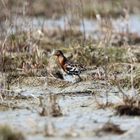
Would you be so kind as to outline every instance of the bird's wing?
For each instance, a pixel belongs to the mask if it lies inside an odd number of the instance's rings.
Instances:
[[[67,74],[74,75],[79,75],[83,70],[84,72],[84,68],[82,66],[75,64],[73,64],[69,62],[65,64],[65,71]]]

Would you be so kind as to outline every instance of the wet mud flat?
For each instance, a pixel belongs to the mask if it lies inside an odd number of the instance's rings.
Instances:
[[[124,139],[139,139],[140,117],[140,53],[140,16],[135,10],[139,9],[138,0],[134,2],[127,2],[129,8],[125,7],[125,3],[121,2],[116,5],[114,1],[103,2],[103,5],[98,2],[82,2],[75,4],[75,1],[66,2],[59,2],[56,0],[52,1],[33,2],[33,7],[27,2],[12,3],[8,1],[9,8],[3,7],[0,16],[1,21],[0,24],[0,77],[0,140],[24,140],[67,139],[102,139],[106,140],[111,139],[119,140]],[[80,64],[85,64],[89,68],[85,73],[81,74],[83,81],[76,83],[75,79],[65,76],[58,65],[53,54],[58,49],[62,50],[68,59]],[[77,4],[80,5],[77,9]],[[23,13],[20,12],[23,8]]]
[[[84,80],[78,83],[73,83],[53,78],[48,78],[43,84],[44,78],[29,77],[23,79],[22,83],[15,83],[7,93],[5,97],[3,96],[0,102],[0,109],[1,113],[0,118],[0,125],[6,124],[10,126],[15,130],[21,131],[27,140],[34,140],[55,139],[67,139],[65,138],[74,139],[111,139],[135,139],[135,140],[139,139],[139,135],[140,119],[138,115],[134,116],[122,115],[117,114],[116,106],[123,103],[123,99],[122,94],[118,88],[114,86],[107,84],[105,80],[90,79]],[[126,93],[132,95],[130,90]]]

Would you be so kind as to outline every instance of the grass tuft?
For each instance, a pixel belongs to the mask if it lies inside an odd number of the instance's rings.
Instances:
[[[7,125],[1,125],[0,128],[0,140],[25,140],[25,138],[21,132],[17,132],[13,130]]]

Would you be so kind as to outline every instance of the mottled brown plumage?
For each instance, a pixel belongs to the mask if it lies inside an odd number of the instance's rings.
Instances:
[[[61,50],[58,50],[55,52],[55,56],[57,56],[57,59],[59,64],[63,70],[65,72],[69,75],[77,75],[81,81],[80,73],[86,69],[80,65],[76,64],[73,63],[68,60],[64,55]]]

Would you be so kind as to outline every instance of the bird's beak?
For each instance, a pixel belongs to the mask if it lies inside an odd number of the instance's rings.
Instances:
[[[57,56],[57,53],[55,51],[54,56]]]

